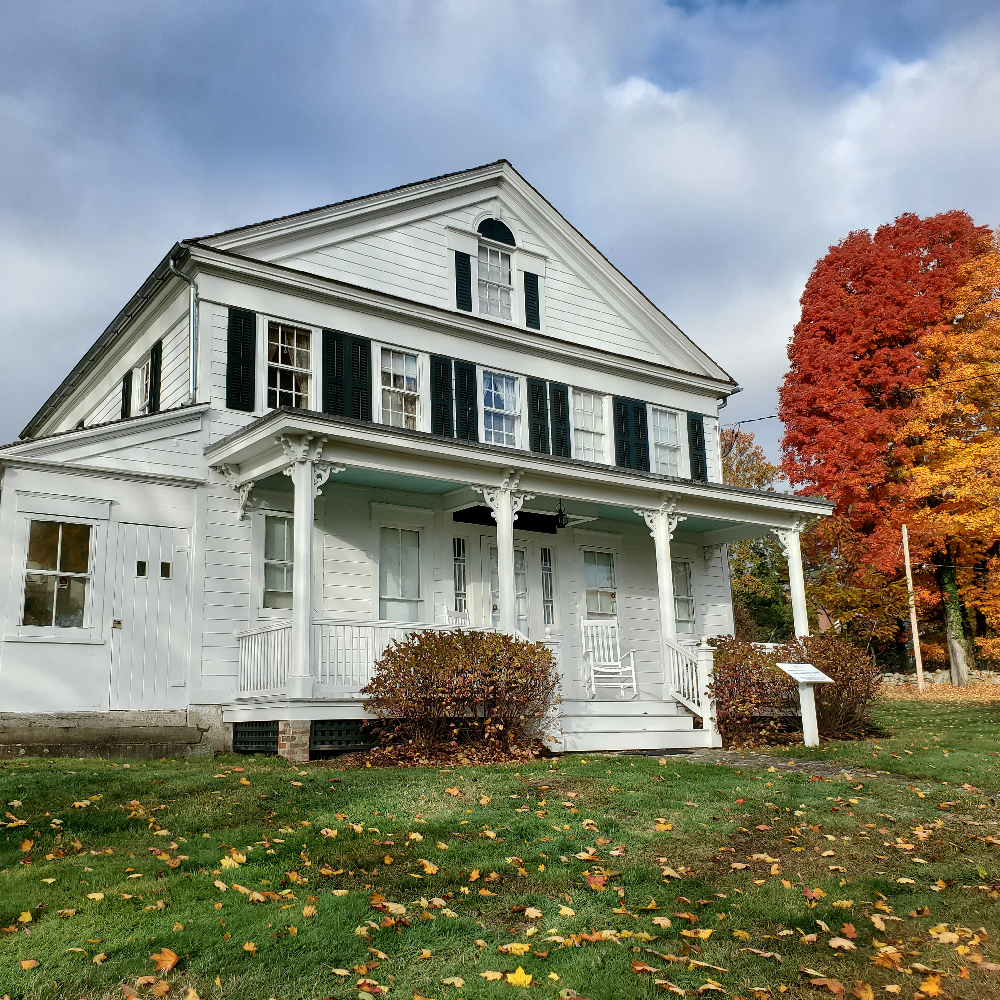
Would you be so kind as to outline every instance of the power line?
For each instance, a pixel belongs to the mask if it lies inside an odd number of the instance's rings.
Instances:
[[[924,392],[933,390],[941,386],[956,384],[990,378],[1000,378],[1000,372],[994,372],[958,379],[936,382],[930,385],[913,386],[908,390],[914,392]],[[771,414],[771,415],[749,418],[729,423],[722,424],[723,427],[731,427],[738,428],[744,424],[781,418],[779,414]],[[815,408],[808,409],[787,411],[787,415],[806,415],[815,413]],[[821,409],[834,409],[839,406],[858,405],[856,401],[846,401],[842,403],[819,407]]]

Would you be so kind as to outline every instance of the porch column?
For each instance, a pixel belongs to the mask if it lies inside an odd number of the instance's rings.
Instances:
[[[517,623],[516,590],[514,555],[513,525],[524,502],[534,496],[518,490],[520,474],[510,469],[499,487],[471,487],[474,491],[482,494],[491,511],[497,526],[499,625],[501,631],[511,634],[516,631]]]
[[[676,642],[676,622],[672,575],[671,552],[671,544],[672,536],[677,526],[685,517],[675,512],[676,503],[665,503],[657,508],[636,509],[635,513],[639,514],[645,520],[654,541],[655,551],[661,633],[664,644]]]
[[[286,687],[288,698],[311,698],[314,692],[314,677],[312,669],[313,561],[313,544],[315,509],[315,499],[320,493],[320,488],[334,471],[343,471],[343,467],[320,461],[326,439],[305,435],[298,437],[281,437],[277,439],[289,462],[283,472],[291,478],[293,486],[293,563],[291,651]]]
[[[794,632],[796,637],[809,636],[808,614],[806,602],[804,578],[801,556],[800,541],[801,523],[788,528],[772,528],[771,531],[778,540],[786,557],[789,576],[790,595],[792,607]]]

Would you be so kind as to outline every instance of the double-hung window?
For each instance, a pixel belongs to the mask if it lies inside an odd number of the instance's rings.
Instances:
[[[454,591],[454,612],[458,615],[467,615],[469,610],[468,603],[468,589],[466,547],[466,539],[456,536],[453,540],[453,569]]]
[[[672,564],[676,630],[678,634],[693,634],[695,630],[695,608],[691,562],[673,559]]]
[[[271,320],[268,325],[267,364],[267,407],[274,408],[285,406],[308,409],[311,372],[311,331]]]
[[[516,617],[516,628],[524,636],[529,636],[529,622],[527,576],[527,551],[519,548],[514,550],[515,599]],[[500,609],[498,548],[491,546],[490,553],[491,619],[491,624],[495,629],[500,627]]]
[[[604,398],[601,394],[582,390],[573,390],[573,456],[581,460],[600,463],[606,462],[605,439]]]
[[[293,521],[291,517],[276,515],[264,515],[264,576],[263,607],[271,609],[292,609],[293,554]]]
[[[550,626],[555,624],[555,605],[552,550],[548,547],[541,547],[540,552],[542,593],[543,625]]]
[[[510,447],[517,447],[518,395],[518,379],[513,376],[483,370],[483,408],[484,438],[485,442]]]
[[[420,533],[415,530],[390,527],[381,527],[380,532],[379,586],[379,617],[383,620],[410,622],[420,621],[421,616],[420,565]]]
[[[150,399],[151,377],[151,358],[147,357],[134,371],[134,390],[136,397],[135,414],[140,415],[148,412]]]
[[[507,320],[511,320],[511,295],[512,291],[510,254],[484,245],[479,244],[478,269],[479,309],[480,314],[495,316]]]
[[[91,525],[45,520],[31,520],[29,530],[28,550],[24,583],[24,602],[22,625],[63,628],[83,628],[90,578]]]
[[[617,616],[617,608],[615,568],[613,553],[604,551],[584,550],[584,559],[587,617],[593,619],[609,619]]]
[[[382,422],[391,426],[412,429],[417,429],[419,390],[418,367],[417,355],[387,348],[381,348]]]
[[[652,412],[653,449],[654,471],[661,474],[676,476],[681,476],[681,446],[679,428],[680,417],[676,411],[653,407]]]

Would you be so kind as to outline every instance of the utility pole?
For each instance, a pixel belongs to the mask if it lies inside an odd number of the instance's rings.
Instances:
[[[907,526],[902,524],[902,539],[907,583],[910,618],[917,675],[918,689],[922,694],[925,688],[916,609],[909,551]]]

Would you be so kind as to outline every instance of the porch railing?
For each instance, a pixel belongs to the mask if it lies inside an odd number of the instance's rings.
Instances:
[[[696,713],[700,715],[702,710],[702,686],[699,675],[697,654],[693,648],[664,640],[664,649],[666,673],[666,685],[669,696],[674,698]]]
[[[320,694],[357,694],[371,679],[375,663],[393,640],[401,640],[414,631],[448,631],[458,626],[447,624],[407,623],[379,621],[363,622],[347,622],[335,620],[318,620],[312,626],[313,676]],[[238,634],[240,694],[280,694],[284,692],[291,652],[291,623],[280,621]],[[490,628],[476,628],[480,631],[494,631]]]

